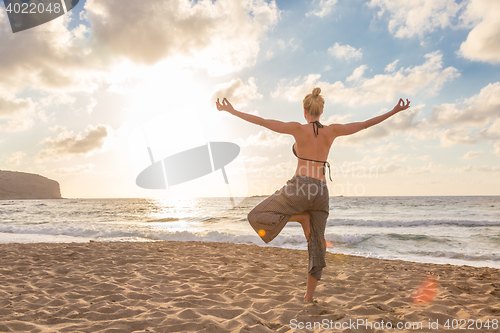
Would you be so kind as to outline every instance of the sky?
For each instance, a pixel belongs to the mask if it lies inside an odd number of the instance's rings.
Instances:
[[[170,0],[83,0],[68,14],[29,30],[12,33],[3,3],[0,9],[0,169],[35,173],[59,181],[63,198],[117,198],[195,196],[247,196],[272,194],[294,175],[297,162],[291,151],[294,137],[275,133],[215,109],[215,99],[225,97],[239,110],[266,118],[305,123],[301,101],[315,87],[320,87],[325,100],[324,112],[320,120],[324,124],[362,121],[391,110],[400,97],[411,101],[411,108],[374,127],[335,140],[329,155],[333,182],[328,181],[330,195],[359,196],[466,195],[500,195],[500,0],[364,0],[265,1],[261,0],[228,0],[206,1]],[[143,189],[135,185],[138,174],[151,164],[147,148],[151,149],[154,161],[215,141],[237,143],[241,149],[237,158],[225,167],[230,185],[225,184],[221,170],[162,191]]]

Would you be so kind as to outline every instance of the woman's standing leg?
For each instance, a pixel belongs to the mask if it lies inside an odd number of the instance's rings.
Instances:
[[[311,226],[311,237],[308,243],[309,261],[307,283],[306,293],[304,299],[305,303],[311,301],[318,282],[321,278],[323,269],[326,265],[325,257],[326,255],[325,231],[327,219],[329,214],[329,196],[327,187],[324,185],[313,203],[309,211],[311,218],[310,222]]]
[[[309,273],[307,275],[307,282],[306,293],[304,297],[304,302],[308,302],[312,301],[315,290],[317,285],[319,281],[320,280],[314,277]]]
[[[308,243],[309,261],[306,294],[303,300],[307,302],[311,301],[318,282],[321,278],[323,269],[326,265],[325,259],[326,251],[324,236],[328,212],[322,211],[310,211],[311,219],[311,238]]]

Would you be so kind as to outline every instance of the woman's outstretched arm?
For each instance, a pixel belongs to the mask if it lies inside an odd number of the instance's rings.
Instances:
[[[406,100],[406,105],[401,97],[397,105],[390,111],[384,114],[367,120],[362,122],[355,122],[347,124],[333,124],[329,126],[334,131],[336,136],[344,136],[353,134],[363,129],[365,129],[380,123],[388,118],[401,111],[405,110],[409,107],[410,101]]]
[[[217,98],[216,106],[219,111],[226,111],[248,122],[262,126],[279,133],[288,134],[293,134],[298,127],[300,127],[300,123],[296,122],[284,122],[276,120],[270,119],[265,119],[261,117],[245,113],[235,110],[233,106],[229,102],[225,97],[221,104]]]

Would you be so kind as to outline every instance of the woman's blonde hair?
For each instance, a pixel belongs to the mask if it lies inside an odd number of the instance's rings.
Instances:
[[[320,94],[322,90],[318,87],[317,87],[313,89],[311,94],[309,94],[304,98],[303,103],[303,107],[310,115],[314,116],[318,116],[322,113],[323,109],[325,103],[323,98]]]

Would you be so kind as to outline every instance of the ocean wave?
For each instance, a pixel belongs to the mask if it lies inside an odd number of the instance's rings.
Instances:
[[[148,238],[155,240],[176,241],[195,241],[216,242],[260,245],[259,243],[263,243],[257,235],[243,235],[237,236],[222,232],[216,231],[211,231],[207,233],[194,233],[187,231],[174,231],[176,232],[162,233],[150,233],[144,236]]]
[[[146,221],[148,222],[170,222],[179,221],[179,218],[170,217],[165,217],[167,218],[152,219]]]
[[[441,251],[417,251],[411,254],[426,257],[441,258],[470,261],[487,261],[500,262],[500,254],[494,253],[477,254],[456,252],[457,251],[450,251],[443,250]]]
[[[62,235],[66,236],[90,238],[96,239],[101,238],[130,237],[144,237],[145,233],[140,230],[123,230],[119,228],[115,228],[104,225],[100,226],[95,225],[70,225],[59,223],[54,224],[40,224],[18,225],[0,225],[0,233],[23,234],[31,234],[51,236],[58,236]]]
[[[475,227],[496,226],[500,226],[500,221],[476,220],[413,220],[409,221],[393,220],[368,220],[346,219],[328,219],[327,226],[357,226],[380,227],[407,227],[430,226],[434,226],[447,225],[465,227]]]
[[[335,246],[343,246],[341,245],[351,246],[359,244],[364,242],[372,238],[377,236],[373,234],[346,234],[330,233],[326,233],[324,238],[328,241],[332,242]]]
[[[439,236],[441,237],[435,237],[427,235],[417,234],[404,234],[391,233],[384,235],[389,238],[389,242],[391,240],[406,241],[411,241],[423,243],[426,242],[438,243],[453,242],[454,240],[446,238],[446,237]]]
[[[172,203],[165,201],[109,199],[74,199],[66,201],[16,201],[2,202],[0,208],[0,242],[43,242],[47,241],[64,242],[96,240],[101,241],[198,241],[232,243],[307,250],[307,244],[299,223],[289,223],[270,244],[264,243],[247,222],[247,214],[260,200],[251,200],[235,209],[226,210],[221,199],[199,199],[195,204],[185,201]],[[500,267],[500,211],[497,207],[500,202],[500,197],[490,198],[444,199],[434,208],[430,207],[438,198],[382,198],[374,197],[331,200],[330,218],[327,222],[325,238],[330,242],[328,252],[413,261],[444,263],[454,263]]]

